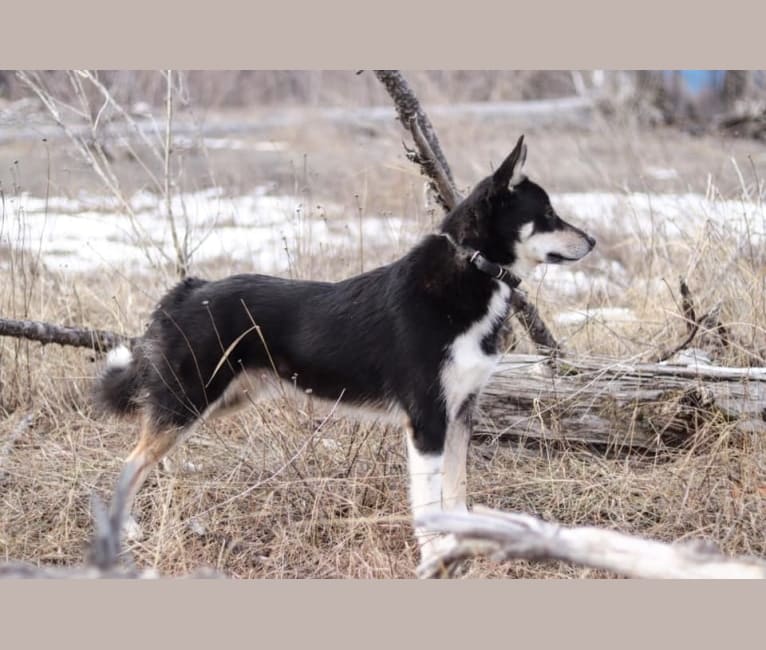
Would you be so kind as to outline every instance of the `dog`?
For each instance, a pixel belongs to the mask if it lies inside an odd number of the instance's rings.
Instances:
[[[559,264],[577,261],[594,249],[595,239],[557,216],[546,192],[523,173],[527,149],[522,135],[510,155],[444,218],[437,232],[425,237],[403,257],[390,264],[338,282],[303,281],[256,274],[241,274],[213,281],[188,277],[168,292],[155,309],[145,333],[132,350],[119,346],[108,353],[106,368],[96,385],[97,402],[111,413],[141,416],[138,443],[124,464],[115,492],[109,523],[119,534],[138,490],[155,464],[192,433],[198,424],[283,391],[339,403],[354,411],[403,425],[407,447],[411,512],[415,519],[434,509],[466,509],[466,461],[474,403],[497,363],[499,330],[509,311],[511,294],[524,276],[539,264]],[[416,526],[415,533],[423,562],[439,551],[432,535]]]

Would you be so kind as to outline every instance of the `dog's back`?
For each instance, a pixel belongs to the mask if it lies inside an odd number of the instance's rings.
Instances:
[[[297,281],[255,274],[236,275],[217,281],[186,279],[168,292],[154,311],[145,334],[132,352],[123,347],[110,352],[106,369],[96,387],[96,400],[106,411],[127,416],[142,407],[156,424],[185,427],[222,398],[231,401],[234,388],[249,392],[251,397],[278,382],[330,400],[342,399],[351,404],[387,404],[396,386],[396,316],[400,309],[390,307],[397,298],[389,289],[401,269],[385,267],[339,283]],[[232,386],[233,380],[245,374],[249,386]]]

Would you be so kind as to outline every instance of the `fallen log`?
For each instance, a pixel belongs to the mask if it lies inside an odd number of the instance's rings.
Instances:
[[[766,368],[728,368],[705,365],[675,365],[668,363],[630,363],[608,359],[592,360],[552,359],[542,355],[509,355],[503,358],[481,397],[475,427],[475,435],[494,438],[583,443],[614,449],[634,448],[656,450],[693,441],[706,425],[719,424],[743,433],[766,433]]]
[[[717,423],[745,433],[766,433],[766,368],[727,368],[701,364],[675,365],[669,362],[653,363],[632,363],[611,359],[580,360],[539,355],[510,354],[503,357],[481,396],[475,427],[476,437],[583,443],[613,449],[635,449],[656,450],[693,441],[705,425]],[[41,342],[83,347],[103,352],[120,343],[132,346],[138,339],[107,331],[65,327],[43,322],[0,319],[0,335],[27,338]]]
[[[692,540],[682,543],[670,544],[595,527],[568,527],[526,514],[478,508],[473,512],[446,512],[432,513],[419,519],[417,525],[434,532],[452,534],[451,544],[445,546],[438,556],[420,565],[417,572],[421,578],[449,575],[464,560],[478,556],[487,556],[498,561],[514,559],[557,560],[615,572],[628,577],[656,579],[766,579],[766,561],[749,557],[735,558],[724,556],[705,540]]]

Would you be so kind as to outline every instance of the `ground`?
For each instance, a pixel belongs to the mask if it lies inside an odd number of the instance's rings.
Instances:
[[[541,271],[525,285],[570,355],[637,358],[684,336],[678,305],[678,276],[686,278],[700,310],[720,306],[736,344],[715,359],[725,364],[763,363],[766,341],[764,173],[766,145],[648,128],[613,119],[597,119],[585,128],[525,129],[529,146],[528,172],[550,192],[559,213],[597,237],[598,249],[578,267]],[[418,560],[407,507],[405,450],[401,430],[351,422],[320,409],[302,412],[276,402],[222,420],[200,431],[150,479],[135,504],[138,528],[128,545],[138,564],[175,576],[205,565],[233,577],[411,577]],[[211,277],[256,270],[304,278],[338,279],[396,258],[440,220],[440,210],[425,199],[422,179],[402,151],[402,133],[395,122],[341,123],[313,119],[308,111],[305,122],[216,138],[180,138],[174,151],[174,213],[182,236],[188,229],[193,273]],[[140,333],[154,303],[176,278],[165,205],[138,161],[117,141],[109,151],[115,173],[135,215],[131,220],[65,140],[25,139],[0,143],[3,210],[0,225],[0,315]],[[514,438],[476,441],[470,452],[469,493],[473,502],[537,515],[566,524],[594,524],[667,541],[703,536],[729,553],[766,555],[766,445],[762,436],[733,438],[724,426],[690,448],[655,455],[606,457],[599,450],[521,445]],[[134,424],[98,415],[90,403],[90,390],[102,360],[89,352],[0,338],[0,555],[7,559],[65,565],[80,562],[90,533],[90,498],[94,491],[106,498],[136,433]],[[433,119],[459,185],[466,189],[506,156],[522,126],[507,119],[463,116]],[[605,574],[554,563],[476,561],[467,572],[472,577],[585,577]],[[4,445],[28,414],[33,422],[12,445]]]

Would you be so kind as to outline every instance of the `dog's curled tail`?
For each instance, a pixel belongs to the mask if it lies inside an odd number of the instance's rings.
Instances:
[[[132,352],[124,344],[110,350],[107,356],[105,370],[96,383],[94,397],[97,406],[105,411],[118,415],[128,415],[136,411],[138,407],[137,398],[141,387],[140,374],[137,360]]]

